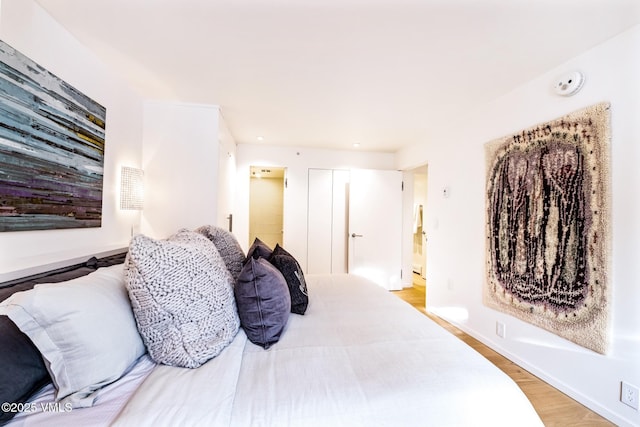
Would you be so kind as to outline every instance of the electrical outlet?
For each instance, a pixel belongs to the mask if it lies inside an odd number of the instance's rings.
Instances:
[[[506,336],[506,326],[505,324],[500,322],[496,322],[496,335],[502,338],[505,338]]]
[[[621,402],[637,410],[639,409],[639,403],[640,393],[638,387],[632,385],[622,381],[621,384],[621,394],[620,398]]]

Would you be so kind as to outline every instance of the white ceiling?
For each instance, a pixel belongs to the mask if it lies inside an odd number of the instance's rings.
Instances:
[[[431,126],[452,114],[484,104],[640,22],[640,0],[204,0],[37,0],[56,20],[105,61],[120,71],[144,97],[220,105],[228,126],[237,143],[256,143],[259,135],[269,144],[352,149],[352,144],[359,141],[361,150],[393,152],[400,147],[428,139]]]

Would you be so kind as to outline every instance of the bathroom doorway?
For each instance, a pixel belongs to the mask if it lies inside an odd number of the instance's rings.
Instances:
[[[428,168],[426,164],[412,170],[413,178],[413,201],[412,224],[413,245],[412,246],[412,263],[413,285],[419,287],[424,287],[426,283],[427,249],[427,240],[426,225],[424,219],[424,215],[427,198],[427,182]]]
[[[283,213],[284,191],[286,184],[286,168],[280,167],[251,166],[250,170],[249,241],[249,246],[253,243],[256,237],[273,249],[277,244],[283,247]]]

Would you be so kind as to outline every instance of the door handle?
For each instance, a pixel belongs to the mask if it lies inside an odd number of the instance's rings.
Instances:
[[[359,237],[363,237],[363,235],[354,233],[352,233],[351,236],[353,238]]]

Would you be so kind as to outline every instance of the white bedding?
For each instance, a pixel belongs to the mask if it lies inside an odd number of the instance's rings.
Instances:
[[[509,377],[468,346],[404,302],[373,284],[355,276],[307,276],[310,300],[305,316],[292,315],[281,341],[267,351],[249,342],[242,331],[222,354],[196,370],[158,366],[134,394],[114,424],[120,426],[368,426],[542,426],[540,419],[523,393]]]
[[[100,391],[96,406],[67,412],[42,412],[14,418],[9,426],[47,426],[60,425],[148,427],[175,426],[278,426],[302,427],[311,426],[404,426],[539,426],[543,425],[527,398],[510,378],[474,350],[403,301],[364,279],[349,275],[319,276],[306,276],[310,302],[305,316],[292,314],[280,342],[266,350],[249,342],[242,330],[222,353],[199,368],[190,369],[156,365],[146,356],[122,379]],[[53,393],[44,389],[33,402],[52,402]]]
[[[95,406],[88,408],[70,409],[66,404],[55,403],[55,391],[52,383],[46,386],[30,399],[9,423],[9,427],[68,426],[107,427],[111,424],[121,411],[127,400],[153,370],[156,365],[147,355],[143,355],[131,369],[119,380],[102,388],[96,392],[96,401]]]

